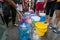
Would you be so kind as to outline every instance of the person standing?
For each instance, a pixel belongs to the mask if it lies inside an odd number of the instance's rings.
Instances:
[[[39,16],[39,10],[41,14],[44,10],[44,4],[45,0],[37,0],[36,5],[36,15]]]
[[[60,33],[60,28],[57,28],[57,25],[60,20],[60,0],[56,0],[55,12],[56,16],[55,20],[54,21],[54,25],[50,26],[53,30],[54,28],[53,32],[58,33]]]
[[[7,4],[10,6],[8,7],[9,9],[7,10],[11,11],[12,15],[12,26],[16,26],[16,22],[15,24],[16,20],[16,15],[18,8],[17,9],[17,4],[20,4],[20,0],[16,0],[10,1],[12,0],[7,1],[7,0],[5,1],[10,4]],[[11,4],[8,2],[13,2]],[[10,12],[9,11],[9,13],[10,13]],[[7,17],[7,19],[8,19],[8,18]],[[7,22],[7,24],[8,24],[8,23]]]
[[[14,8],[16,9],[17,7],[15,3],[11,0],[0,0],[0,1],[2,4],[3,16],[5,22],[8,28],[9,19],[10,11],[10,6],[8,5],[10,5]]]
[[[55,9],[56,0],[47,0],[46,4],[45,2],[45,7],[46,19],[45,23],[49,25],[51,23],[51,19],[52,19]]]

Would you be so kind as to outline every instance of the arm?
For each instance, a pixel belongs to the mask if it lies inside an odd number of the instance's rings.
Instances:
[[[47,0],[44,0],[45,3],[47,3]]]
[[[17,7],[15,3],[11,0],[5,0],[7,3],[16,9]]]
[[[24,3],[25,0],[22,0],[23,8],[25,8]]]
[[[44,8],[45,8],[47,1],[48,0],[44,0]]]

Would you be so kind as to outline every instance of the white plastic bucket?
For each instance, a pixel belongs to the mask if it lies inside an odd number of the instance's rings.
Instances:
[[[40,21],[40,17],[38,16],[31,16],[31,19],[34,21]]]
[[[46,16],[46,13],[39,13],[39,16]]]

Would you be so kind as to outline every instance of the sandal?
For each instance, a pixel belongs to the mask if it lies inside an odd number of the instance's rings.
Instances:
[[[49,25],[49,28],[52,29],[56,29],[53,25]]]
[[[60,33],[60,30],[58,29],[52,31],[55,33]]]

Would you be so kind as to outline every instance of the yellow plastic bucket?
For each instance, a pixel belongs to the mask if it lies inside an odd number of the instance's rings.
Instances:
[[[47,29],[47,24],[46,24],[43,22],[36,22],[35,24],[36,28],[45,29]]]
[[[42,29],[36,28],[37,30],[43,32],[47,32],[47,29]]]
[[[45,34],[45,32],[39,31],[37,28],[36,30],[37,34],[40,36],[44,36]]]
[[[37,22],[35,23],[36,29],[36,31],[39,36],[44,36],[44,35],[47,31],[47,24],[46,24],[43,22]]]

